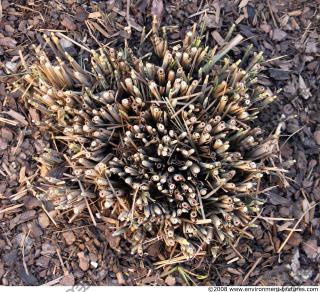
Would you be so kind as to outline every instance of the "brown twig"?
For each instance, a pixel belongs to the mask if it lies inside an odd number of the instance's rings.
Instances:
[[[243,279],[242,284],[243,285],[247,279],[248,279],[250,275],[261,261],[262,259],[262,257],[259,257],[250,269]]]
[[[4,209],[0,210],[0,214],[8,212],[19,208],[25,205],[23,204],[25,203],[20,203],[22,204],[13,205],[15,206],[8,207]]]
[[[58,226],[54,219],[53,218],[46,209],[43,203],[42,206],[42,207],[44,211],[46,214],[56,227],[58,227]]]
[[[278,24],[277,23],[271,7],[271,5],[269,0],[267,0],[268,7],[272,18],[274,24],[276,28],[278,28]]]
[[[25,236],[22,243],[22,256],[23,264],[26,274],[29,275],[29,271],[25,260],[25,242],[29,235],[31,230],[29,230],[27,234]]]
[[[281,253],[282,250],[285,246],[287,242],[290,238],[293,233],[304,217],[310,210],[317,206],[320,202],[317,203],[311,206],[304,212],[295,225],[288,235],[287,237],[281,245],[278,250],[277,253]]]
[[[63,277],[64,276],[61,276],[53,280],[43,284],[43,285],[40,286],[52,286],[58,284]]]
[[[64,275],[68,275],[69,273],[64,264],[63,260],[61,256],[61,255],[60,251],[57,247],[56,250],[61,266],[64,273]]]

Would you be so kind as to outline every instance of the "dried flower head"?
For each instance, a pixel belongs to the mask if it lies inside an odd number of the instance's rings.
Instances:
[[[269,173],[263,162],[274,152],[277,136],[263,137],[261,129],[254,126],[253,120],[257,117],[259,111],[275,99],[265,88],[256,84],[262,58],[262,53],[252,55],[249,47],[242,60],[233,62],[225,55],[243,39],[238,35],[221,50],[202,46],[202,37],[196,33],[196,29],[187,33],[185,39],[171,48],[166,39],[159,35],[154,22],[152,40],[154,51],[147,60],[137,58],[129,47],[119,51],[112,48],[102,48],[91,52],[90,64],[80,64],[63,49],[58,38],[53,34],[44,38],[57,57],[52,61],[43,50],[36,48],[38,59],[24,79],[28,85],[28,102],[43,114],[43,119],[37,126],[53,136],[52,149],[46,149],[38,160],[41,166],[41,184],[42,196],[52,202],[56,209],[74,209],[73,218],[89,207],[88,202],[95,200],[99,210],[118,220],[119,224],[113,236],[120,236],[130,242],[132,253],[144,254],[147,246],[159,240],[163,242],[166,250],[181,253],[186,260],[204,254],[213,245],[222,244],[231,240],[240,233],[250,236],[250,232],[241,230],[250,222],[250,215],[258,210],[260,201],[255,199],[263,173]]]

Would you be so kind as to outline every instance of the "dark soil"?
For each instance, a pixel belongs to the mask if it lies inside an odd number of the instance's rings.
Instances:
[[[186,285],[182,271],[189,271],[200,276],[190,276],[189,284],[216,285],[320,285],[320,278],[320,156],[320,23],[319,0],[266,1],[250,0],[235,1],[217,0],[213,1],[195,0],[176,1],[148,0],[99,1],[71,0],[40,1],[36,0],[16,1],[1,0],[0,5],[0,270],[0,280],[3,285],[71,285],[82,281],[91,285]],[[24,100],[13,91],[13,83],[23,71],[23,60],[31,60],[33,56],[32,44],[43,44],[42,34],[49,29],[58,31],[86,46],[95,48],[100,44],[109,44],[116,47],[128,40],[131,46],[138,46],[143,26],[150,28],[151,12],[163,18],[161,24],[172,26],[171,42],[177,40],[195,23],[206,20],[208,44],[219,44],[232,24],[237,23],[235,31],[248,39],[238,48],[243,49],[250,41],[256,51],[263,51],[266,60],[265,69],[259,82],[274,92],[280,90],[279,99],[260,116],[260,122],[270,132],[283,123],[280,145],[283,167],[289,170],[284,181],[274,177],[273,182],[278,187],[264,192],[266,203],[252,230],[255,240],[238,240],[233,247],[226,248],[215,260],[183,264],[171,274],[172,265],[158,270],[152,266],[152,255],[158,254],[158,246],[152,246],[149,251],[150,260],[120,253],[122,243],[113,237],[106,227],[109,218],[102,217],[94,227],[89,216],[83,216],[69,225],[66,214],[49,213],[56,225],[49,219],[40,201],[36,199],[30,187],[38,172],[34,158],[41,152],[47,143],[32,122],[40,118],[36,110],[26,111]],[[72,54],[86,54],[77,46],[66,40],[65,45]],[[236,58],[240,50],[232,52]]]

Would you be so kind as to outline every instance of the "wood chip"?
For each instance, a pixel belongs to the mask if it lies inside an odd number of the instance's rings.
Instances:
[[[212,36],[219,45],[219,46],[223,46],[225,42],[221,35],[220,34],[217,30],[216,30],[212,32]]]
[[[67,244],[67,245],[71,245],[75,242],[76,238],[73,232],[72,231],[68,231],[63,233],[62,234],[62,235],[64,238]]]
[[[247,5],[249,1],[250,0],[242,0],[239,4],[238,6],[240,10],[241,9],[244,8],[246,5],[247,7]]]
[[[303,249],[307,256],[312,259],[316,259],[320,254],[320,248],[317,244],[317,240],[315,239],[311,239],[306,242],[303,243]]]
[[[126,283],[126,282],[123,276],[122,271],[121,273],[120,271],[116,273],[116,277],[119,285],[125,285]]]
[[[287,13],[289,14],[287,15],[292,16],[300,16],[302,14],[302,10],[295,10]]]
[[[35,123],[40,121],[40,117],[38,111],[35,109],[34,108],[30,108],[29,111],[30,117],[31,115],[32,122],[36,122]]]
[[[20,123],[25,126],[28,126],[28,123],[23,115],[11,109],[9,111],[5,112],[4,113],[10,116],[16,120]]]
[[[287,33],[280,29],[276,28],[275,28],[273,32],[272,39],[276,41],[281,41],[285,39],[287,35]]]
[[[81,270],[86,271],[88,270],[90,266],[90,262],[89,257],[84,254],[84,252],[80,252],[77,254],[79,261],[79,266]]]
[[[66,275],[60,280],[59,285],[66,286],[74,286],[75,284],[75,279],[73,275],[72,274],[68,274]]]
[[[39,225],[44,229],[48,227],[50,224],[50,220],[48,216],[47,217],[46,213],[43,212],[39,214],[38,221]]]
[[[176,283],[176,281],[175,277],[174,277],[170,275],[166,277],[165,282],[168,286],[174,286]]]
[[[89,18],[93,19],[102,17],[101,12],[97,11],[98,12],[93,12],[88,14],[88,18]]]
[[[77,26],[76,25],[71,18],[72,17],[66,16],[65,16],[62,21],[61,24],[69,30],[73,31],[77,29]]]
[[[317,145],[320,145],[320,130],[318,130],[314,132],[313,137]]]
[[[17,41],[10,37],[0,37],[0,46],[2,46],[6,48],[12,49],[16,48],[17,42]]]

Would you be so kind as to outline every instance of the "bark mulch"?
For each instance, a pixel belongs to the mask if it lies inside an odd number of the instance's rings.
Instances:
[[[320,24],[319,0],[266,1],[250,0],[235,1],[219,0],[212,1],[180,0],[175,1],[149,0],[98,1],[72,0],[39,1],[35,0],[15,1],[1,0],[0,6],[0,280],[3,285],[71,285],[82,282],[92,285],[179,285],[194,284],[217,285],[320,285],[320,217],[319,213],[320,191]],[[274,91],[280,90],[277,102],[261,115],[259,121],[270,132],[282,123],[280,149],[284,168],[289,170],[284,181],[274,177],[271,182],[278,187],[267,191],[262,196],[267,202],[255,223],[258,227],[251,229],[255,236],[254,240],[239,240],[212,260],[167,267],[163,270],[153,268],[152,261],[120,253],[124,243],[113,237],[105,225],[107,219],[102,217],[97,226],[93,226],[89,216],[83,216],[69,225],[67,215],[46,210],[40,201],[34,197],[30,187],[38,172],[34,158],[41,153],[48,143],[33,124],[41,118],[36,110],[26,111],[24,100],[13,91],[13,82],[18,79],[24,67],[24,59],[33,59],[32,44],[43,44],[42,34],[51,30],[67,35],[70,39],[65,38],[63,45],[71,54],[87,54],[69,40],[94,48],[104,43],[117,47],[127,39],[133,47],[139,44],[141,32],[144,26],[150,27],[151,13],[161,17],[161,23],[172,28],[171,41],[178,40],[195,22],[206,21],[208,42],[212,45],[223,45],[225,35],[231,25],[236,24],[235,32],[242,34],[247,40],[239,48],[245,47],[250,41],[256,51],[263,51],[266,62],[260,83]],[[148,252],[151,258],[158,253],[158,246],[152,246]]]

